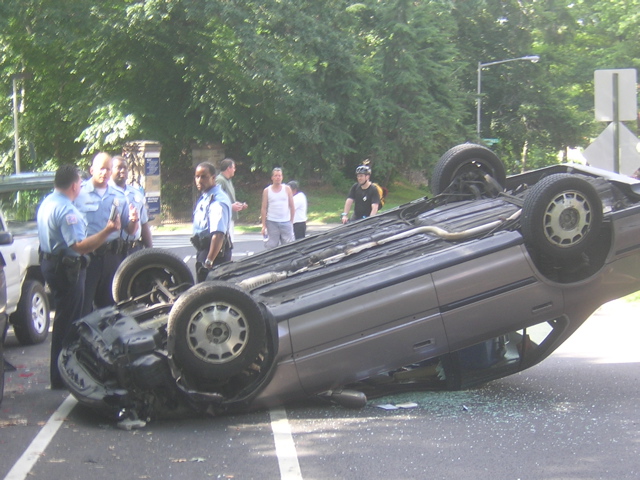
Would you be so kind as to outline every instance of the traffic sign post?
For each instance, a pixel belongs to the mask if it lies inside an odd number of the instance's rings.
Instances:
[[[622,121],[635,121],[638,115],[636,94],[637,84],[637,73],[635,69],[608,69],[604,70],[595,70],[594,75],[595,101],[595,120],[611,122],[612,135],[612,163],[608,167],[618,174],[621,169],[621,133]],[[590,147],[600,140],[599,137]],[[602,163],[599,158],[597,163]]]

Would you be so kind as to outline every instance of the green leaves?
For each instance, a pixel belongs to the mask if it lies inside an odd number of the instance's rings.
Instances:
[[[25,110],[20,113],[21,153],[27,168],[37,168],[52,159],[58,162],[77,161],[101,148],[118,152],[124,142],[141,138],[159,140],[164,146],[164,166],[181,169],[193,142],[220,143],[252,169],[268,172],[274,165],[286,166],[288,175],[301,177],[336,169],[351,179],[354,166],[369,157],[377,181],[388,182],[397,170],[419,169],[427,173],[440,154],[454,144],[475,139],[476,64],[538,53],[540,63],[518,62],[492,66],[483,71],[483,136],[500,139],[501,153],[518,158],[524,150],[541,160],[567,146],[583,145],[599,127],[592,119],[593,95],[593,69],[635,67],[640,57],[640,0],[612,1],[579,0],[571,3],[488,0],[473,2],[406,0],[348,2],[341,0],[116,0],[107,2],[22,0],[0,4],[0,70],[6,80],[14,73],[31,72],[31,77],[23,82]],[[0,121],[0,169],[8,173],[13,167],[13,130],[10,81],[2,86],[5,100]]]

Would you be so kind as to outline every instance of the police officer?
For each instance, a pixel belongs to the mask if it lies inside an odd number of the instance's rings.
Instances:
[[[112,158],[113,164],[111,181],[113,185],[120,190],[126,196],[128,203],[133,204],[139,213],[140,221],[138,227],[133,235],[129,235],[124,229],[121,233],[121,237],[124,243],[125,254],[130,254],[143,248],[151,248],[153,244],[151,230],[148,221],[148,212],[144,195],[142,191],[127,183],[128,177],[128,163],[126,159],[121,156],[115,156]]]
[[[94,157],[90,171],[92,176],[83,182],[80,193],[75,201],[75,205],[85,218],[87,225],[87,234],[92,235],[103,229],[107,224],[113,212],[119,217],[123,228],[129,236],[134,234],[138,226],[139,218],[138,213],[134,206],[128,203],[126,198],[122,191],[109,184],[112,170],[112,157],[106,153],[100,152]],[[90,313],[95,305],[96,309],[115,304],[112,294],[112,283],[115,272],[124,257],[124,243],[121,238],[121,232],[112,232],[108,237],[106,243],[92,253],[86,276],[83,315]]]
[[[76,167],[72,165],[63,165],[56,172],[54,180],[55,190],[42,201],[37,214],[37,223],[41,254],[41,271],[53,295],[55,310],[52,336],[50,370],[51,387],[55,389],[64,388],[58,369],[57,360],[64,340],[73,322],[81,317],[85,289],[86,259],[85,255],[102,245],[110,234],[119,230],[120,226],[119,220],[109,221],[104,229],[91,236],[86,237],[86,223],[82,215],[72,203],[81,191],[81,178]]]
[[[196,249],[196,270],[199,282],[205,279],[209,269],[214,266],[231,260],[231,250],[232,246],[228,235],[232,209],[230,200],[219,185],[216,185],[215,176],[215,168],[212,164],[204,162],[198,165],[195,171],[195,184],[201,195],[196,205],[193,216],[193,236],[191,240]]]

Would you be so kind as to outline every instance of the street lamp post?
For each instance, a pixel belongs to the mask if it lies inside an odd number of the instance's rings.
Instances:
[[[22,72],[11,75],[13,91],[13,110],[14,132],[14,136],[15,150],[14,154],[15,162],[16,173],[20,173],[20,163],[19,140],[18,117],[18,101],[17,84],[18,80],[23,80],[31,76],[27,73]]]
[[[480,140],[481,138],[481,76],[482,68],[490,66],[509,62],[523,60],[528,61],[535,63],[539,60],[539,56],[535,55],[529,55],[521,57],[484,63],[478,62],[477,73],[477,108],[476,129],[477,139]]]

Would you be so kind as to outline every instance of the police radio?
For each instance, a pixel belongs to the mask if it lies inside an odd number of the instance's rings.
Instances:
[[[112,204],[110,213],[109,217],[109,221],[114,222],[115,222],[118,214],[117,206],[115,204]]]

